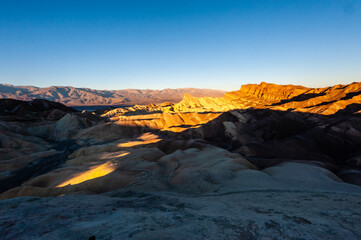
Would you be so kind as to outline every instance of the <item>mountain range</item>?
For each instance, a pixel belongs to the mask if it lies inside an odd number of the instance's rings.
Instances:
[[[43,99],[56,102],[59,102],[69,106],[101,105],[128,105],[157,103],[167,102],[176,103],[182,100],[184,94],[187,93],[197,97],[219,97],[223,96],[225,92],[220,90],[189,88],[167,89],[160,90],[140,89],[105,90],[98,90],[86,88],[78,88],[67,86],[54,86],[42,88],[31,86],[17,86],[6,84],[0,84],[0,98],[9,98],[18,100],[29,101],[35,99]]]

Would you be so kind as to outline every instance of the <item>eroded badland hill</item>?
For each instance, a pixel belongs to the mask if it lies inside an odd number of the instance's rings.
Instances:
[[[43,100],[23,101],[0,98],[0,199],[0,232],[3,239],[87,239],[94,236],[98,239],[360,239],[361,201],[361,83],[321,88],[309,88],[298,86],[262,83],[242,86],[240,90],[226,93],[223,97],[195,97],[187,93],[179,103],[167,102],[92,112],[77,112],[61,104]]]

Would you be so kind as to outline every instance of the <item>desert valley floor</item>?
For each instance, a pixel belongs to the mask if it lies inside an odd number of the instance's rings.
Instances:
[[[22,101],[11,99],[0,99],[0,235],[2,239],[361,239],[361,83],[320,88],[262,83],[258,85],[245,85],[238,91],[228,92],[222,97],[196,97],[186,94],[181,102],[173,104],[169,102],[87,112],[79,112],[62,104],[45,100]]]

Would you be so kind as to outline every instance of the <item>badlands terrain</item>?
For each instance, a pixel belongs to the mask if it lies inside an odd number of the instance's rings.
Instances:
[[[94,112],[79,112],[62,104],[45,100],[24,101],[12,99],[0,99],[0,233],[3,239],[361,239],[360,223],[361,219],[361,83],[320,88],[262,83],[242,86],[240,90],[223,94],[217,97],[197,97],[185,92],[184,98],[177,103],[171,100],[108,110],[98,110]]]

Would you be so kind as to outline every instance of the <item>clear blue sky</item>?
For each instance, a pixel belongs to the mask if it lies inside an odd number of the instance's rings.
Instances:
[[[130,0],[126,1],[28,0],[0,0],[0,83],[19,85],[49,86],[54,85],[85,87],[100,89],[146,88],[155,89],[187,87],[211,88],[229,90],[236,90],[243,84],[250,83],[271,82],[281,84],[298,84],[312,87],[316,87],[361,81],[361,0],[339,0],[327,1],[309,0],[229,1],[225,0],[213,1],[190,0],[146,1]]]

